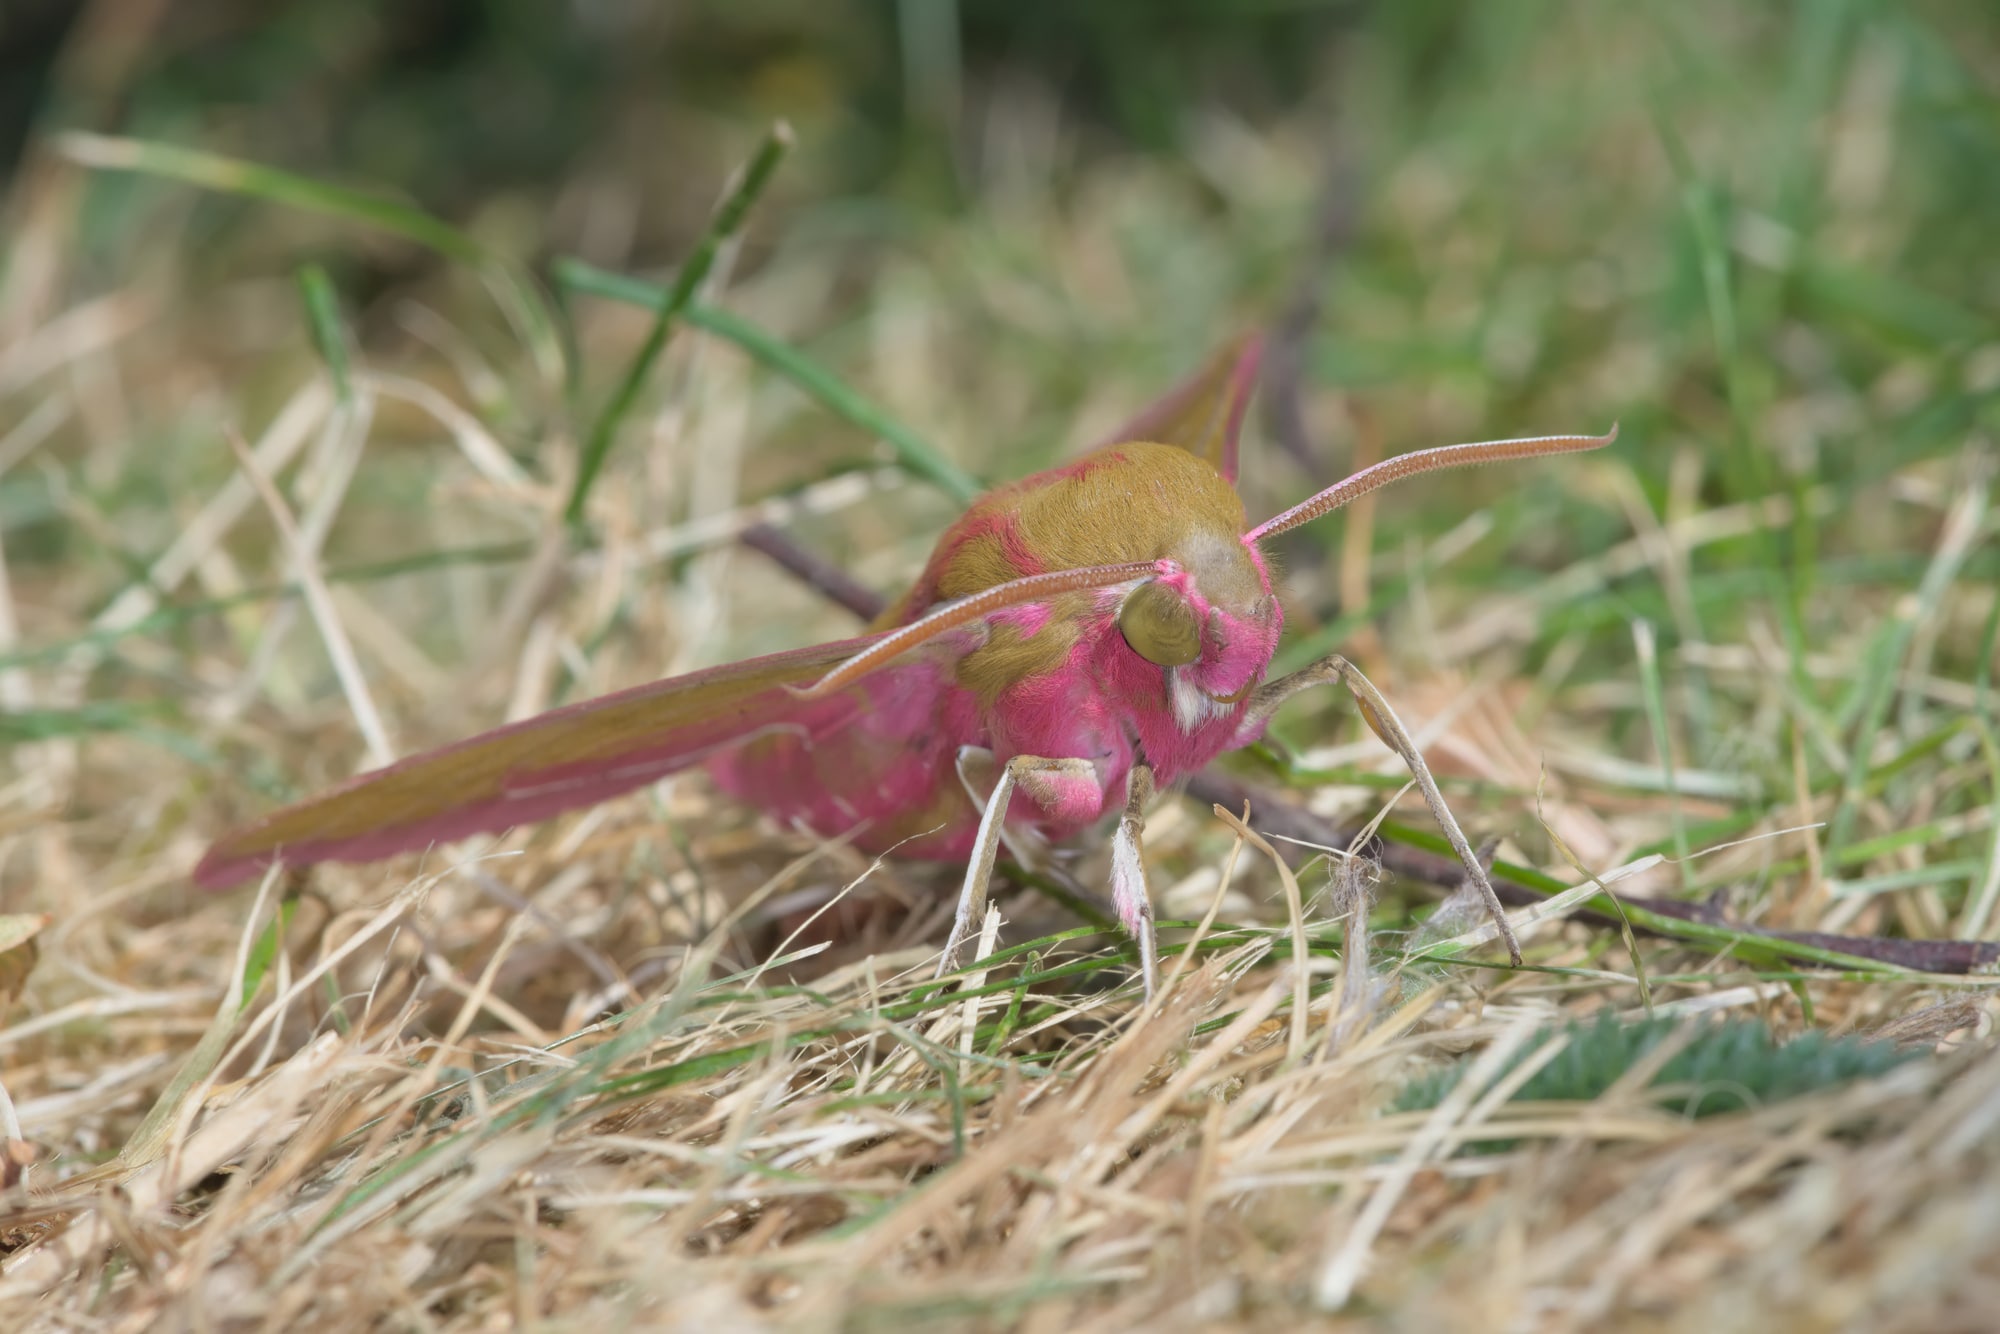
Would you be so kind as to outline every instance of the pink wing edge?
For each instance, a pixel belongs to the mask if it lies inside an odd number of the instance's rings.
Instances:
[[[1163,426],[1185,412],[1191,402],[1208,389],[1219,363],[1227,357],[1229,368],[1224,390],[1228,416],[1223,423],[1217,469],[1233,485],[1238,478],[1240,433],[1255,389],[1262,360],[1264,337],[1262,331],[1251,331],[1237,337],[1175,387],[1090,447],[1098,448],[1140,440],[1156,440],[1202,453],[1194,441],[1161,438]]]

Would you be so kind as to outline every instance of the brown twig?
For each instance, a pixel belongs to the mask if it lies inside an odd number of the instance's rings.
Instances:
[[[742,545],[763,554],[799,581],[851,612],[864,623],[872,622],[886,606],[886,598],[849,576],[843,569],[801,545],[780,529],[760,523],[746,529],[738,536]]]

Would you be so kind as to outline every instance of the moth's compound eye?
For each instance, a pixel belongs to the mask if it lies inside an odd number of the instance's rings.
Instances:
[[[1194,610],[1179,593],[1154,581],[1147,581],[1128,595],[1119,612],[1119,628],[1128,645],[1145,660],[1164,667],[1182,666],[1196,661],[1201,657],[1202,637]]]

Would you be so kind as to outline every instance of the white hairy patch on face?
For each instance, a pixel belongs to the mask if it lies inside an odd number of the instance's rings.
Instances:
[[[1215,700],[1195,684],[1189,671],[1178,668],[1166,669],[1167,690],[1176,724],[1183,734],[1191,734],[1203,725],[1227,714],[1233,706],[1223,704]]]

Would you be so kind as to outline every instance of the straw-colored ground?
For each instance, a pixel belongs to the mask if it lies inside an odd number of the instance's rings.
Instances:
[[[1358,220],[1312,259],[1328,111],[1255,130],[1218,111],[1192,113],[1188,162],[1068,158],[1058,106],[1027,87],[996,94],[978,208],[881,226],[777,185],[698,293],[833,371],[830,405],[715,332],[680,327],[620,430],[582,531],[560,517],[582,441],[647,333],[645,311],[572,290],[573,343],[522,319],[513,253],[576,254],[622,272],[659,261],[586,221],[634,199],[579,183],[544,217],[418,245],[331,195],[288,209],[267,177],[233,174],[220,204],[129,140],[46,139],[10,187],[0,303],[0,901],[39,948],[0,953],[0,1110],[19,1181],[0,1196],[0,1329],[1212,1328],[1977,1330],[2000,1320],[2000,1068],[1990,976],[1899,971],[1935,941],[2000,937],[1993,442],[2000,381],[1994,33],[1977,8],[1852,14],[1799,33],[1737,29],[1724,6],[1489,28],[1467,37],[1441,87],[1364,42],[1340,57]],[[1424,483],[1287,540],[1288,666],[1336,639],[1372,672],[1419,734],[1461,816],[1531,890],[1604,880],[1623,897],[1708,905],[1697,922],[1633,910],[1636,934],[1564,911],[1520,926],[1533,970],[1509,972],[1425,918],[1450,886],[1342,876],[1180,794],[1154,811],[1146,850],[1173,954],[1162,1004],[1142,1015],[1123,942],[1027,887],[1004,893],[994,960],[945,992],[926,986],[959,869],[870,860],[765,822],[694,775],[552,825],[376,867],[334,868],[213,897],[185,880],[209,838],[375,761],[654,676],[852,633],[853,619],[733,540],[765,519],[880,592],[911,576],[954,502],[907,467],[911,441],[991,480],[1023,474],[1102,434],[1234,329],[1268,320],[1305,290],[1324,301],[1302,393],[1305,458],[1254,422],[1243,491],[1253,516],[1275,512],[1366,456],[1470,437],[1624,426],[1609,455]],[[1566,1017],[1651,1010],[1893,1039],[1919,1055],[1882,1075],[1699,1120],[1662,1110],[1645,1061],[1588,1101],[1509,1101]],[[1290,772],[1245,760],[1253,830],[1356,829],[1399,793],[1397,765],[1331,696],[1281,715]],[[379,283],[324,323],[345,353],[314,346],[292,277],[301,259],[361,256]],[[1457,1061],[1467,1075],[1430,1110],[1391,1109],[1410,1081]],[[1391,863],[1432,827],[1407,793],[1388,827]],[[1061,865],[1086,890],[1103,884],[1106,845],[1086,840]],[[1855,937],[1788,947],[1736,927]]]

